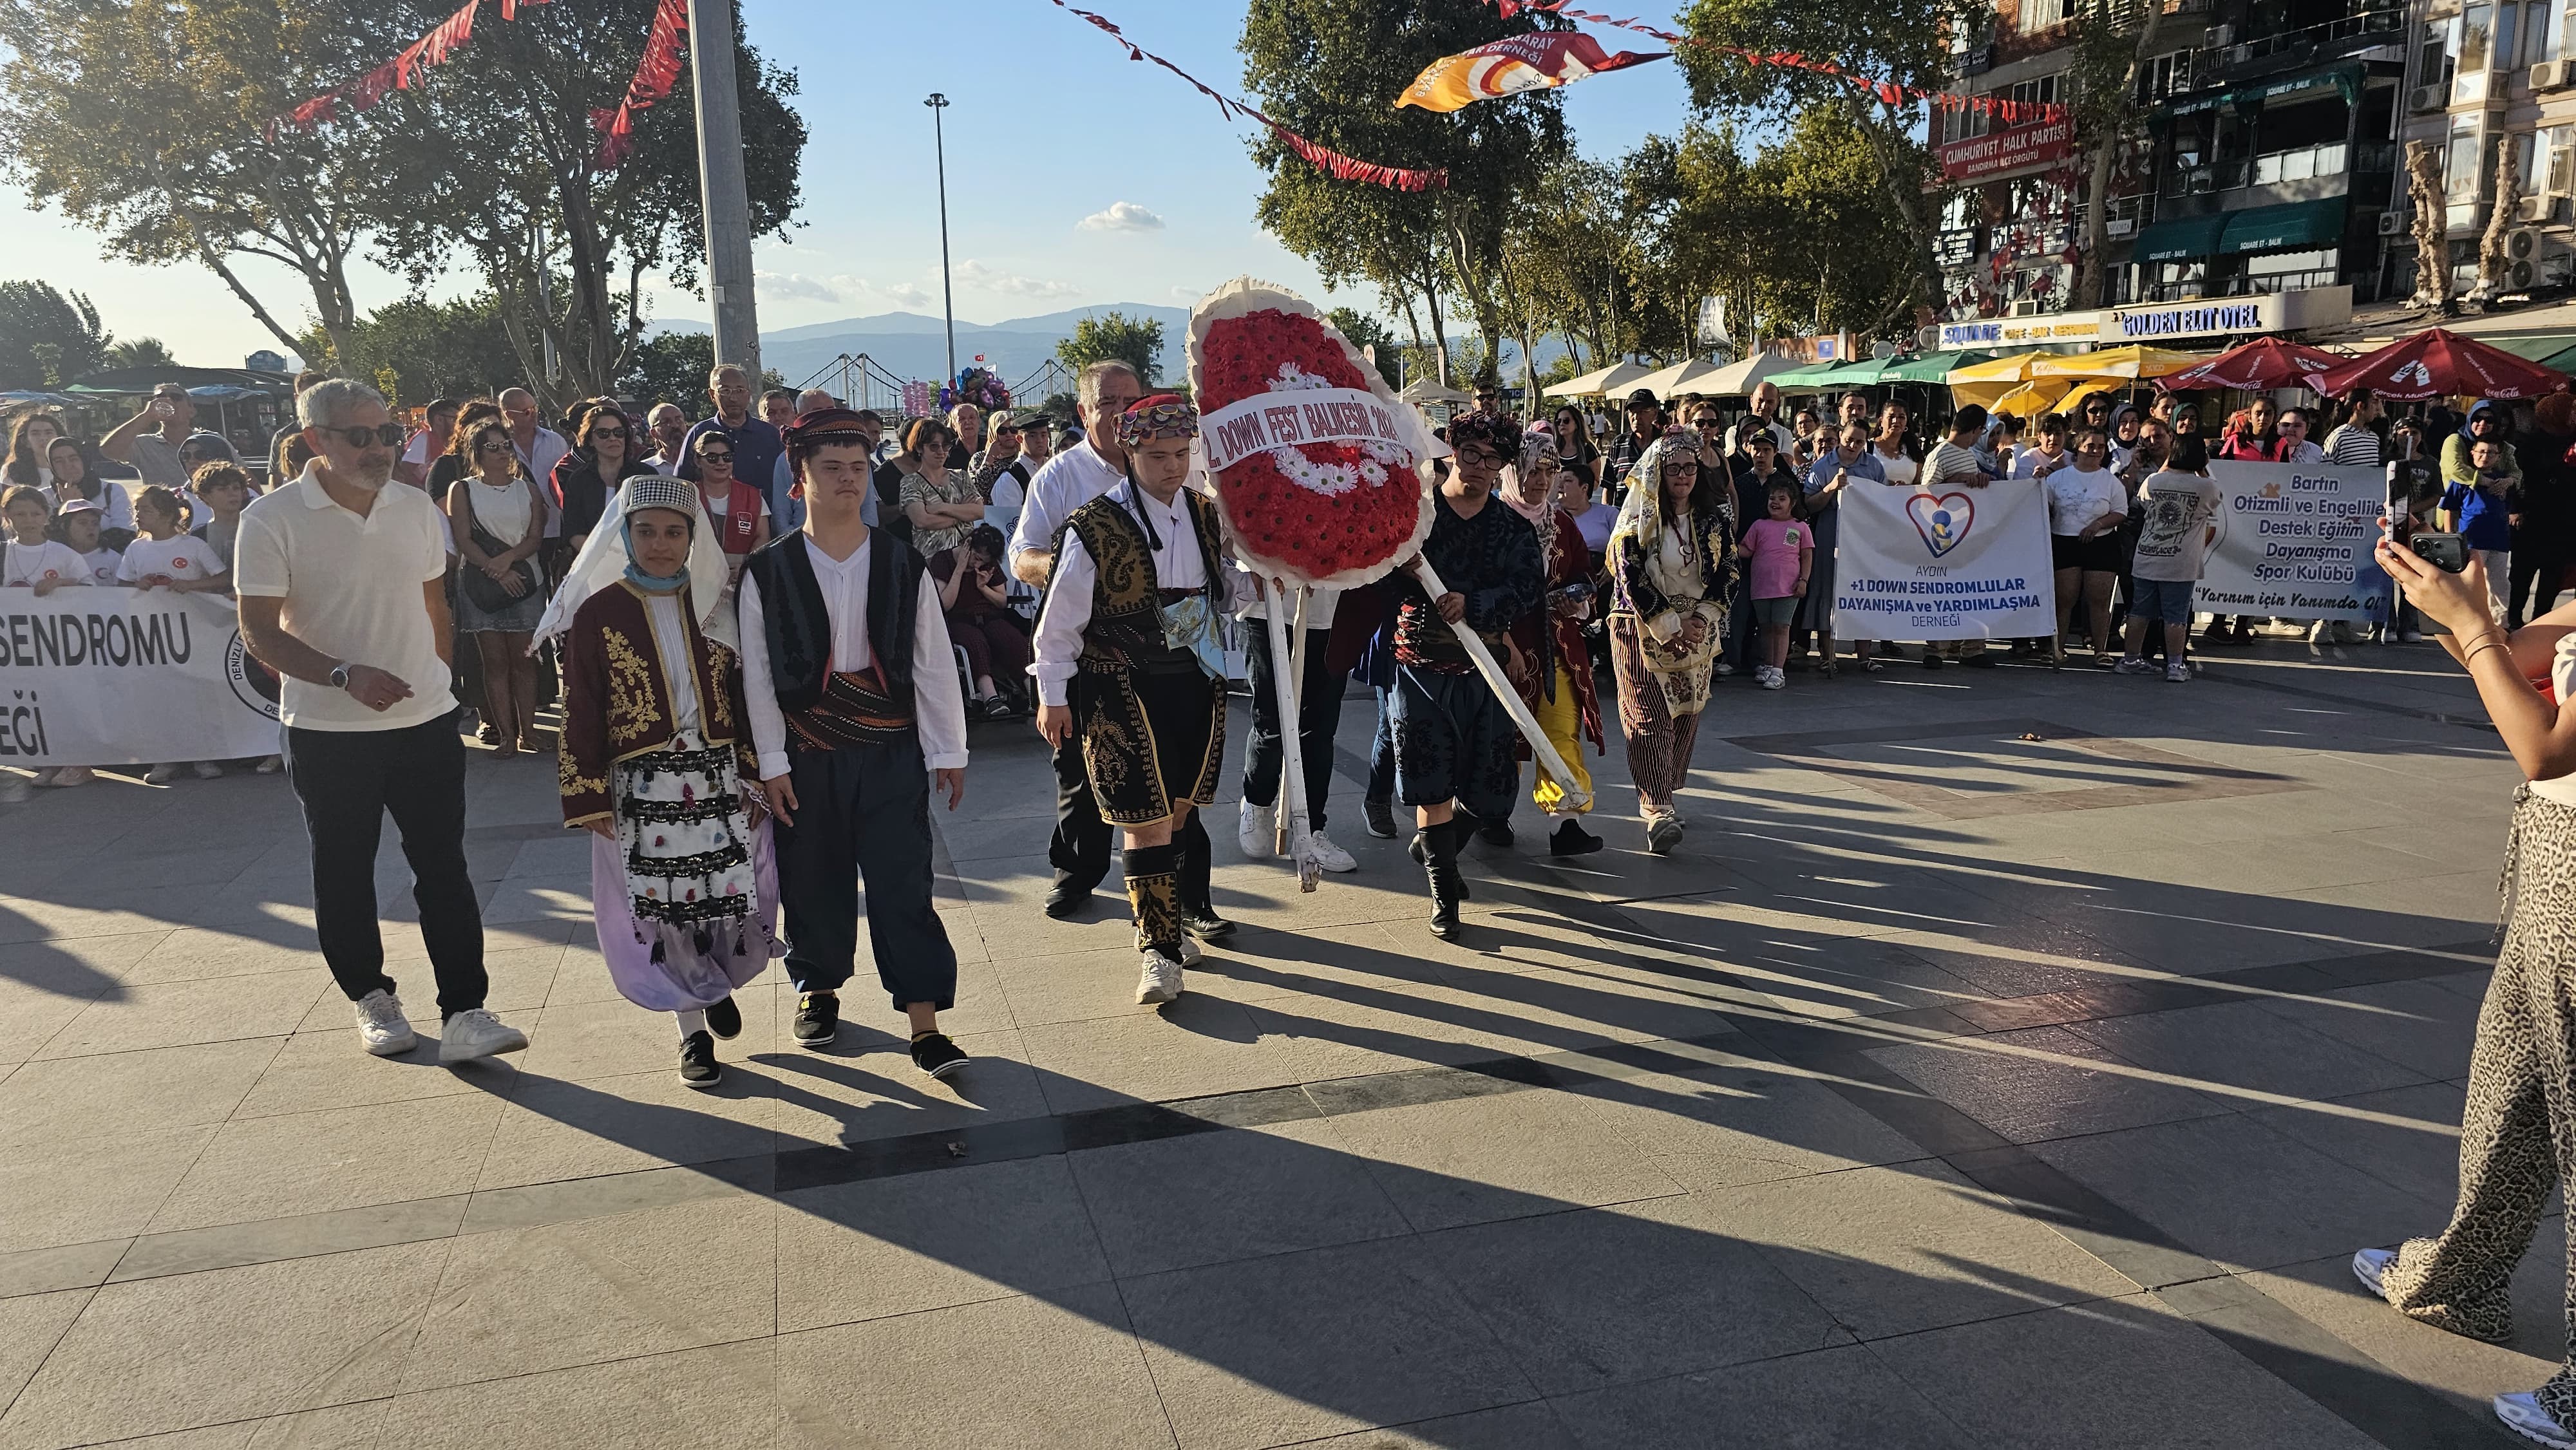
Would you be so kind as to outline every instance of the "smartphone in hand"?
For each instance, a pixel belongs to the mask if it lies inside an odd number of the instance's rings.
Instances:
[[[2407,546],[2419,557],[2441,570],[2455,574],[2464,571],[2469,555],[2464,538],[2456,533],[2417,532],[2407,539]]]

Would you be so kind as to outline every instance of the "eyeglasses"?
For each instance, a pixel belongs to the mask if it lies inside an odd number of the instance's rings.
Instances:
[[[504,454],[513,452],[513,445],[507,441],[487,441],[477,445],[475,451],[479,454]]]
[[[729,464],[733,461],[734,455],[731,451],[720,452],[701,450],[697,455],[701,462],[723,462]]]
[[[325,436],[343,438],[351,447],[364,448],[372,443],[390,447],[401,444],[406,434],[399,425],[390,422],[382,425],[339,427],[316,426],[313,430]]]
[[[594,441],[605,438],[624,440],[628,437],[627,431],[622,427],[614,428],[594,428],[590,435]]]
[[[1463,463],[1473,461],[1486,466],[1498,466],[1504,461],[1499,453],[1479,448],[1459,450],[1456,455],[1458,462]]]

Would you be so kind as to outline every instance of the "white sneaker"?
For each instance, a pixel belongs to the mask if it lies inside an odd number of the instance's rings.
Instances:
[[[2385,1270],[2395,1259],[2397,1250],[2385,1248],[2366,1248],[2356,1252],[2351,1262],[2351,1267],[2357,1279],[2375,1296],[2384,1296],[2383,1277]]]
[[[51,787],[73,787],[93,784],[97,778],[94,770],[87,767],[62,767],[55,770],[50,778],[41,780],[42,784]]]
[[[1238,845],[1244,855],[1252,859],[1266,859],[1275,854],[1276,828],[1275,808],[1258,806],[1248,801],[1241,802],[1238,832]]]
[[[2168,664],[2165,670],[2164,678],[2168,682],[2176,683],[2189,682],[2192,677],[2190,667],[2182,662],[2176,661]]]
[[[1195,938],[1184,932],[1181,939],[1178,951],[1178,960],[1184,968],[1196,966],[1202,959],[1204,954],[1202,946]]]
[[[2495,1413],[2506,1426],[2527,1439],[2555,1450],[2576,1450],[2576,1435],[2572,1435],[2538,1404],[2533,1392],[2513,1392],[2496,1396],[2492,1402]]]
[[[178,768],[175,764],[164,763],[153,765],[147,770],[144,779],[147,784],[160,785],[171,783],[177,778]]]
[[[1352,855],[1331,841],[1320,827],[1309,834],[1308,839],[1311,850],[1320,868],[1329,873],[1347,873],[1357,871],[1358,863]]]
[[[1779,668],[1765,667],[1760,673],[1760,686],[1768,690],[1777,690],[1785,688],[1785,673]]]
[[[452,1064],[525,1049],[528,1043],[524,1033],[503,1023],[487,1009],[477,1008],[459,1012],[448,1018],[441,1030],[440,1062]]]
[[[1716,676],[1721,678],[1730,677],[1737,672],[1735,667],[1728,662],[1722,659],[1714,663],[1714,672]]]
[[[357,1024],[366,1052],[380,1056],[396,1055],[411,1050],[416,1044],[416,1034],[409,1024],[399,997],[379,988],[353,1004]]]
[[[1183,992],[1183,967],[1179,962],[1158,952],[1149,951],[1141,954],[1141,969],[1136,999],[1140,1005],[1157,1005],[1175,1000]]]
[[[28,778],[12,772],[0,772],[0,803],[23,803],[31,799],[34,791],[34,785]]]
[[[190,764],[189,769],[198,780],[210,780],[220,778],[224,775],[223,767],[212,761],[198,761]]]
[[[279,773],[282,768],[282,757],[278,755],[270,755],[257,761],[254,766],[254,774],[267,775]]]

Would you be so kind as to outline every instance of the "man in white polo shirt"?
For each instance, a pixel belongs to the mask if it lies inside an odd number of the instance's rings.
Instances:
[[[353,380],[335,379],[306,390],[297,399],[298,420],[315,457],[294,481],[257,499],[241,517],[234,572],[243,636],[251,652],[282,675],[287,772],[303,810],[312,852],[316,927],[325,962],[354,1006],[363,1045],[378,1056],[407,1052],[416,1042],[393,980],[384,974],[373,865],[383,816],[392,814],[414,876],[414,896],[440,1002],[440,1061],[452,1063],[525,1048],[528,1039],[483,1008],[487,987],[479,909],[464,853],[464,749],[455,727],[447,651],[452,636],[442,591],[448,524],[423,491],[387,487],[403,436],[378,392]]]

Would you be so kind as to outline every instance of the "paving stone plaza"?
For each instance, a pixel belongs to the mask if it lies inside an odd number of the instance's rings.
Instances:
[[[390,954],[423,1022],[411,1055],[368,1058],[313,945],[306,838],[282,777],[53,791],[0,814],[0,1446],[309,1447],[1273,1447],[2336,1447],[2506,1446],[2487,1397],[2540,1385],[2564,1353],[2561,1224],[2546,1220],[2517,1280],[2517,1337],[2488,1347],[2398,1317],[2353,1282],[2352,1250],[2438,1230],[2449,1213],[2471,1030],[2488,969],[2514,770],[2459,672],[2432,646],[2311,650],[2278,643],[2219,655],[2191,685],[2016,667],[1722,686],[1703,730],[1678,853],[1647,856],[1617,753],[1593,760],[1608,851],[1552,863],[1525,802],[1516,850],[1472,845],[1465,939],[1434,941],[1420,869],[1360,827],[1370,704],[1346,710],[1331,827],[1362,868],[1301,896],[1286,868],[1236,851],[1234,785],[1214,814],[1217,906],[1242,924],[1163,1010],[1136,1007],[1133,939],[1116,875],[1081,920],[1042,915],[1053,777],[1026,723],[977,725],[964,808],[939,818],[941,914],[965,964],[951,1030],[976,1062],[946,1083],[917,1074],[864,963],[832,1050],[799,1051],[777,970],[740,994],[748,1023],[712,1093],[676,1080],[672,1024],[615,996],[592,937],[588,838],[561,828],[551,759],[474,763],[468,841],[487,921],[493,1008],[532,1038],[518,1056],[444,1069],[401,856],[389,834],[377,866]]]

